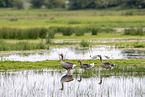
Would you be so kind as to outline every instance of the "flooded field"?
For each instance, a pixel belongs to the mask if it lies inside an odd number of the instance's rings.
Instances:
[[[0,60],[5,61],[5,60],[22,61],[31,61],[35,62],[35,61],[52,60],[58,60],[60,59],[58,54],[62,53],[64,54],[64,58],[67,59],[91,59],[90,54],[91,56],[98,55],[102,55],[103,59],[134,59],[140,58],[143,59],[145,58],[145,51],[126,50],[122,50],[122,49],[115,48],[115,46],[107,46],[103,45],[105,46],[99,45],[101,46],[95,46],[91,48],[87,48],[83,49],[85,48],[70,47],[66,48],[68,47],[58,48],[50,48],[50,50],[46,51],[46,50],[41,52],[25,53],[15,53],[6,55],[2,55]]]
[[[97,72],[96,73],[92,73],[92,71],[91,70],[85,71],[81,69],[77,68],[78,69],[72,70],[70,75],[66,75],[66,71],[63,69],[53,69],[33,70],[12,71],[6,71],[0,72],[0,97],[34,97],[32,96],[39,97],[78,97],[76,96],[86,97],[90,96],[95,97],[144,97],[145,95],[145,74],[128,73],[128,74],[124,73],[120,74],[110,74],[106,73],[109,72],[102,69],[95,68],[93,71]],[[100,72],[104,71],[104,73]]]

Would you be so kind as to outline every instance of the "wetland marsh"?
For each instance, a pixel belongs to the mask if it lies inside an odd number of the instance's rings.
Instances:
[[[0,9],[0,55],[0,97],[34,97],[38,96],[49,97],[86,97],[90,96],[97,97],[144,97],[145,95],[145,35],[144,29],[145,25],[144,9],[120,10],[80,10],[74,11],[62,10],[34,9],[26,10],[4,9]],[[77,65],[70,73],[69,75],[66,75],[66,70],[62,69],[60,62],[60,58],[58,54],[64,53],[64,61],[72,62]],[[116,64],[114,69],[106,70],[100,67],[100,62],[99,58],[92,60],[90,56],[94,56],[95,55],[102,55],[103,59],[103,62],[110,62]],[[83,63],[95,63],[95,65],[92,69],[88,70],[82,70],[79,66],[78,60],[82,60]],[[87,47],[83,47],[80,45],[82,40],[88,43]],[[96,35],[91,35],[91,30],[94,26],[96,31]],[[124,13],[131,12],[136,15],[121,15]],[[63,31],[68,32],[69,37],[64,35]],[[53,34],[51,38],[48,36],[51,32]],[[130,29],[126,34],[125,29]],[[46,38],[50,38],[50,42]],[[79,32],[73,32],[77,30]],[[137,32],[141,30],[141,33]],[[91,29],[88,30],[89,26]]]

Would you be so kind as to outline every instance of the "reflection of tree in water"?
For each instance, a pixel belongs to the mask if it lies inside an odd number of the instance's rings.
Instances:
[[[62,88],[59,90],[63,90],[64,88],[64,82],[70,82],[74,80],[73,77],[73,75],[66,75],[68,74],[64,75],[61,79],[61,82]]]

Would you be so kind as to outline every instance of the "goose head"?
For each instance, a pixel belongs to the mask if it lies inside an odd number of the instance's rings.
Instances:
[[[58,55],[63,56],[62,52],[61,54]]]
[[[81,62],[79,59],[78,62]]]
[[[96,55],[101,58],[103,56],[100,55]]]

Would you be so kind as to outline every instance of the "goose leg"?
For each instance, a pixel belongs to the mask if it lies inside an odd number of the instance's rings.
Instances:
[[[71,74],[70,73],[70,69],[67,70],[67,75]]]

